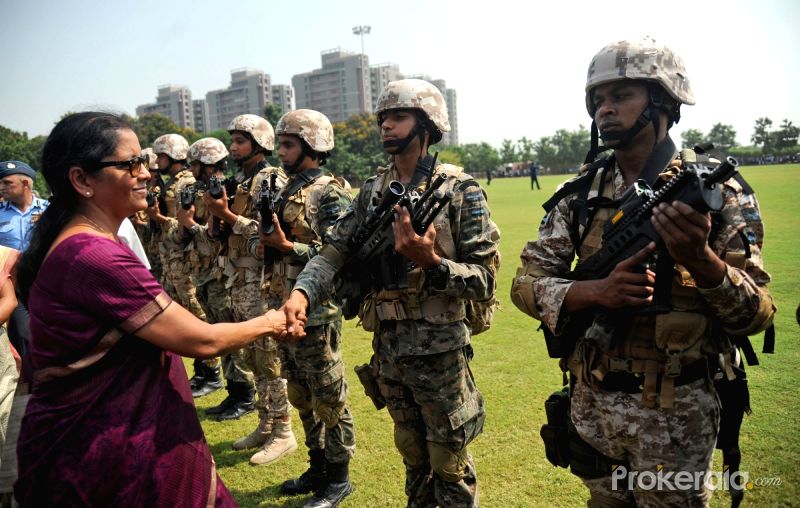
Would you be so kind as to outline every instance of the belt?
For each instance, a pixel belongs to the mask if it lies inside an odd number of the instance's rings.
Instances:
[[[621,371],[613,371],[605,374],[604,379],[599,383],[599,388],[605,391],[617,391],[631,394],[642,393],[645,377],[643,373],[639,374]],[[708,361],[703,358],[690,364],[682,366],[680,375],[674,378],[674,386],[681,386],[705,378],[709,378],[709,370]],[[659,373],[657,379],[656,392],[660,392],[663,374]]]

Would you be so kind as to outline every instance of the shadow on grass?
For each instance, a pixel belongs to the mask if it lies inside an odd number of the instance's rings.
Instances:
[[[311,498],[311,494],[307,495],[292,497],[285,497],[280,494],[279,489],[280,485],[275,485],[256,491],[247,491],[236,489],[229,489],[240,506],[254,506],[272,508],[284,507],[291,508],[297,508],[301,507]]]

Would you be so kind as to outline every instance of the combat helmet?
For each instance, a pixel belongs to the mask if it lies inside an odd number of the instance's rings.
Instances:
[[[171,133],[173,134],[166,134],[159,137],[153,142],[152,149],[156,155],[165,154],[174,161],[185,161],[188,153],[189,145],[186,139],[182,135]]]
[[[587,162],[605,148],[597,146],[597,131],[594,119],[596,111],[593,102],[592,93],[595,88],[606,83],[628,79],[645,81],[648,85],[649,105],[642,113],[634,126],[626,131],[609,133],[603,136],[604,141],[614,140],[618,141],[616,147],[621,147],[632,139],[648,122],[653,124],[657,139],[659,128],[659,111],[665,111],[669,119],[669,126],[680,121],[680,108],[681,104],[694,105],[695,101],[683,61],[668,47],[655,41],[652,37],[646,36],[634,41],[623,40],[607,45],[594,56],[588,68],[585,90],[585,102],[587,111],[593,119],[592,128],[592,148],[587,156]]]
[[[318,162],[319,166],[323,166],[334,147],[334,135],[333,128],[328,118],[318,111],[306,109],[299,109],[283,114],[276,127],[276,135],[296,135],[302,142],[302,152],[295,162],[290,164],[284,163],[283,168],[290,173],[295,173],[307,155]]]
[[[256,145],[269,152],[271,152],[274,148],[275,135],[272,127],[267,120],[257,115],[251,114],[244,114],[236,117],[231,121],[228,127],[228,132],[239,131],[249,134]]]
[[[449,132],[450,128],[446,103],[444,97],[437,87],[427,81],[419,79],[405,79],[390,82],[385,88],[378,99],[375,110],[376,117],[380,126],[382,115],[385,111],[396,109],[413,109],[421,111],[427,121],[431,137],[431,144],[435,144],[441,140],[444,132]]]
[[[152,170],[158,170],[157,160],[157,156],[154,152],[153,149],[148,147],[143,149],[141,153],[142,157],[146,157],[148,162],[148,168]]]
[[[187,162],[191,164],[196,161],[209,166],[214,166],[225,160],[229,153],[224,144],[218,139],[211,137],[207,137],[199,140],[192,144],[189,148]]]
[[[298,109],[284,114],[279,121],[276,128],[276,135],[282,135],[291,134],[296,135],[302,139],[313,150],[321,153],[330,152],[334,147],[334,135],[332,126],[328,118],[323,114],[317,111],[306,109]]]

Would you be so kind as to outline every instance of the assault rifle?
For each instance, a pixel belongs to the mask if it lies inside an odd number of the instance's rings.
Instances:
[[[262,180],[259,197],[260,230],[265,235],[269,235],[274,232],[275,228],[273,217],[277,210],[276,201],[276,197],[279,190],[277,184],[277,174],[273,172],[266,178]],[[264,251],[264,266],[271,266],[281,254],[274,249],[265,246]]]
[[[644,180],[637,181],[623,196],[621,206],[604,227],[601,249],[593,255],[579,262],[567,278],[578,281],[602,279],[608,276],[620,262],[631,257],[651,242],[655,241],[658,248],[655,267],[656,279],[652,304],[635,310],[638,314],[653,314],[666,313],[672,311],[670,302],[674,262],[651,222],[653,209],[662,203],[671,203],[676,200],[684,202],[701,213],[721,210],[724,204],[721,185],[737,172],[738,162],[732,157],[727,157],[718,167],[712,168],[699,164],[690,165],[654,191]],[[549,356],[560,358],[570,353],[578,336],[583,334],[592,323],[597,314],[597,309],[588,309],[572,316],[568,325],[560,337],[553,337],[544,327]]]
[[[181,189],[179,198],[181,207],[185,210],[190,210],[194,205],[196,197],[196,190],[194,185],[188,185]],[[193,234],[189,228],[183,227],[183,236],[184,244],[187,245],[191,241]]]
[[[207,192],[214,199],[220,199],[223,195],[223,186],[226,185],[226,179],[215,176],[211,176],[208,181]],[[219,238],[224,241],[221,237],[227,231],[229,235],[229,228],[222,229],[221,219],[212,215],[211,231],[211,235],[216,238]],[[230,206],[230,193],[228,196]]]
[[[387,289],[400,289],[408,287],[407,274],[414,267],[407,259],[397,254],[394,249],[394,236],[391,225],[394,219],[394,205],[407,208],[410,212],[412,229],[419,235],[423,235],[439,214],[449,203],[455,194],[450,190],[444,191],[440,189],[446,180],[446,176],[441,174],[429,182],[427,189],[420,195],[413,184],[406,186],[395,180],[391,181],[381,200],[367,212],[366,218],[358,227],[349,240],[349,255],[338,278],[336,297],[342,304],[342,309],[346,319],[356,317],[362,296],[376,283]],[[421,163],[427,165],[428,175],[432,174],[436,158],[428,156]],[[378,273],[370,273],[364,267],[376,267]],[[376,275],[380,280],[371,280]]]

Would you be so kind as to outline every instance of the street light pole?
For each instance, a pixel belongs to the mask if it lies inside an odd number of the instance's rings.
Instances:
[[[366,96],[364,82],[365,64],[364,41],[364,35],[370,33],[371,27],[367,25],[361,25],[353,27],[353,34],[360,36],[361,42],[361,66],[360,64],[361,72],[360,86],[361,96],[361,111],[364,112],[368,111],[366,100]]]

